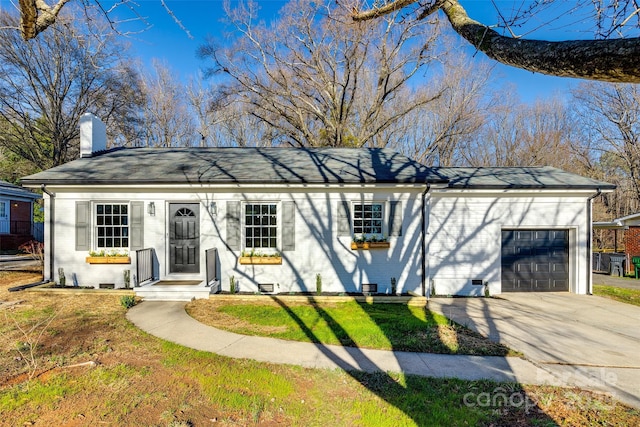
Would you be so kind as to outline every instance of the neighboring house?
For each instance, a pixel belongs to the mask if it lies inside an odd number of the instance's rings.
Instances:
[[[550,168],[429,168],[388,149],[205,148],[127,148],[105,151],[104,126],[94,117],[86,114],[81,121],[81,159],[22,179],[25,186],[43,188],[47,221],[45,277],[56,280],[59,267],[80,286],[112,283],[122,288],[124,270],[130,269],[142,283],[141,263],[154,265],[153,280],[141,284],[148,294],[169,298],[167,281],[193,281],[202,290],[214,275],[228,291],[232,276],[242,292],[315,292],[318,273],[325,292],[390,292],[393,277],[399,292],[424,295],[434,290],[437,294],[482,295],[485,284],[493,295],[509,291],[569,291],[582,294],[590,292],[590,261],[591,199],[601,192],[613,190],[615,186]],[[153,253],[153,259],[132,257],[129,264],[92,264],[87,253],[101,250],[130,251],[132,255]],[[352,244],[354,239],[386,240],[370,250]],[[280,254],[280,258],[246,258],[249,253]]]
[[[34,224],[33,217],[34,201],[41,198],[41,196],[18,186],[9,183],[4,181],[0,181],[0,250],[16,250],[21,244],[34,239],[42,241],[43,237],[43,231],[42,224]]]
[[[632,262],[632,257],[640,257],[640,213],[636,213],[615,219],[610,222],[593,222],[593,229],[599,229],[612,230],[616,233],[621,230],[623,233],[624,244],[625,250],[623,254],[625,258],[624,267],[628,275],[634,273],[634,266]],[[602,271],[609,271],[608,255],[603,253],[601,260],[603,257],[605,262],[602,262],[602,267],[597,270]],[[617,244],[617,234],[615,239]]]

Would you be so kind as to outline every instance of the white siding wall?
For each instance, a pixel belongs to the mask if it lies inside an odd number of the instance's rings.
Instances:
[[[258,283],[274,283],[276,292],[303,291],[315,291],[315,278],[317,273],[321,274],[324,292],[358,292],[362,283],[377,283],[379,292],[386,292],[390,287],[390,277],[397,277],[398,292],[421,292],[421,260],[420,241],[422,188],[418,186],[409,188],[388,187],[384,188],[332,189],[321,188],[311,189],[292,188],[286,189],[250,189],[238,194],[238,189],[208,189],[165,191],[146,190],[123,192],[114,189],[80,193],[59,188],[49,187],[56,195],[55,264],[53,278],[57,280],[57,268],[63,267],[69,284],[75,280],[80,286],[96,286],[100,283],[115,283],[117,287],[123,287],[123,271],[130,268],[135,275],[135,253],[131,265],[91,265],[84,262],[88,252],[75,251],[75,201],[108,202],[144,201],[144,247],[154,247],[158,257],[160,278],[205,279],[205,249],[217,247],[221,269],[220,276],[223,289],[229,290],[229,277],[234,274],[241,291],[256,292]],[[296,251],[283,251],[283,265],[239,265],[240,251],[230,251],[225,247],[226,231],[226,201],[279,202],[293,200],[296,204],[295,221]],[[351,236],[337,236],[336,216],[340,201],[402,201],[403,235],[399,237],[390,237],[391,247],[387,249],[363,250],[350,250]],[[169,276],[168,271],[168,256],[167,211],[170,202],[200,202],[200,274]],[[210,216],[207,208],[212,200],[217,204],[217,215]],[[147,215],[147,205],[152,200],[155,204],[155,216]],[[388,220],[388,202],[383,216]]]
[[[583,294],[587,292],[587,201],[590,194],[527,193],[509,192],[492,193],[447,191],[440,193],[436,190],[429,195],[427,208],[430,213],[428,221],[427,245],[428,263],[427,278],[433,281],[437,295],[480,295],[483,287],[470,285],[473,278],[488,281],[491,294],[499,294],[501,290],[501,230],[512,228],[545,228],[569,229],[569,249],[570,291]]]

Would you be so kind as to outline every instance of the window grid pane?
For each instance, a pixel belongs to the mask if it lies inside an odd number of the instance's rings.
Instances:
[[[128,205],[124,204],[96,204],[96,215],[95,222],[96,226],[97,246],[98,249],[116,248],[128,248],[129,244],[128,237]]]
[[[371,234],[382,235],[382,203],[372,203],[370,204],[355,204],[353,207],[353,227],[355,235],[366,235]]]
[[[245,207],[245,248],[271,248],[275,249],[277,246],[277,204],[247,204]]]

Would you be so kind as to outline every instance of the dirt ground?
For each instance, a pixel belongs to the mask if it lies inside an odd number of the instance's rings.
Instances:
[[[5,326],[19,324],[26,332],[36,324],[23,318],[25,313],[40,312],[45,308],[45,315],[31,315],[39,321],[48,321],[50,313],[55,316],[37,343],[36,353],[37,365],[29,365],[29,353],[24,358],[17,354],[14,343],[26,339],[26,335],[18,333],[0,335],[2,352],[0,356],[0,389],[20,385],[34,387],[39,383],[61,382],[58,399],[54,398],[55,406],[26,405],[7,416],[0,414],[0,426],[29,425],[72,426],[107,425],[166,425],[184,420],[196,420],[200,422],[233,418],[233,414],[221,414],[199,393],[197,385],[186,377],[182,378],[162,363],[163,354],[161,342],[131,327],[124,318],[124,310],[119,303],[119,297],[102,294],[93,296],[57,295],[18,292],[9,294],[8,287],[40,281],[40,273],[21,272],[8,274],[0,272],[0,299],[6,307],[0,317]],[[76,382],[85,386],[81,392],[73,388]],[[123,370],[122,381],[111,377]],[[37,336],[42,329],[42,325],[31,336]],[[32,376],[36,381],[26,382]],[[119,413],[125,407],[127,412]]]
[[[345,374],[293,368],[225,358],[201,352],[192,352],[164,342],[138,330],[127,321],[118,296],[103,293],[92,295],[56,294],[32,292],[8,292],[9,287],[40,281],[40,272],[0,272],[0,426],[85,426],[108,425],[146,426],[257,425],[267,426],[296,425],[355,425],[353,411],[335,409],[367,401],[372,405],[388,405],[379,399],[386,391],[377,392]],[[519,413],[506,416],[500,425],[640,425],[640,413],[604,400],[593,399],[590,393],[560,392],[543,388],[527,388],[527,393],[549,401],[542,424],[539,417]],[[254,379],[263,374],[266,383],[284,379],[291,386],[284,411],[271,397],[262,402],[242,403],[241,399],[255,399],[259,385],[241,377],[251,371]],[[586,407],[574,396],[590,396]],[[396,396],[385,397],[386,402],[393,402]],[[402,398],[394,407],[402,407]],[[343,387],[334,387],[338,380]]]

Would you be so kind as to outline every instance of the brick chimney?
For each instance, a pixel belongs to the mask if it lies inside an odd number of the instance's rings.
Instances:
[[[80,129],[80,158],[90,157],[95,153],[106,150],[106,126],[98,117],[90,113],[86,113],[81,116],[79,123]]]

